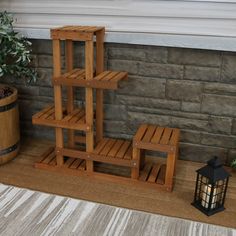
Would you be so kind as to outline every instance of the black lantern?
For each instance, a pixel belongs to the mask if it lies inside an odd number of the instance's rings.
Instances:
[[[197,172],[197,176],[194,200],[192,204],[194,206],[204,213],[209,216],[224,210],[224,205],[229,178],[230,174],[224,169],[221,161],[216,157],[208,161],[206,166],[203,167],[196,171]]]

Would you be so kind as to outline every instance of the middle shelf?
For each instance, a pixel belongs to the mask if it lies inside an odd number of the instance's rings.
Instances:
[[[58,127],[68,129],[74,129],[76,130],[87,131],[91,129],[91,127],[86,124],[85,117],[85,112],[83,108],[76,108],[73,112],[69,113],[67,113],[66,109],[63,109],[63,116],[62,120],[56,120],[55,117],[55,110],[54,105],[49,105],[49,106],[34,115],[32,119],[33,124],[35,124],[53,127]]]
[[[96,76],[92,79],[88,80],[85,79],[85,71],[86,70],[77,68],[65,73],[58,77],[54,77],[53,80],[53,84],[56,85],[76,86],[79,87],[88,87],[100,89],[109,89],[114,90],[118,88],[118,83],[119,81],[127,78],[128,74],[127,72],[109,71],[105,71]]]

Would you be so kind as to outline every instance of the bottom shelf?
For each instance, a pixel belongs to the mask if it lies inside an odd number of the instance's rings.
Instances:
[[[44,167],[48,168],[53,167],[57,167],[56,162],[56,156],[55,149],[54,147],[50,147],[42,156],[41,160],[40,161],[35,163],[35,167],[37,168]],[[78,170],[85,171],[86,163],[85,165],[85,160],[84,160],[77,158],[73,158],[65,157],[65,162],[63,166],[61,167],[66,168],[73,170]]]
[[[165,182],[166,165],[153,162],[154,161],[147,161],[144,166],[142,170],[140,171],[140,175],[138,179],[134,179],[130,178],[130,168],[122,169],[125,167],[118,167],[112,164],[107,165],[103,163],[94,162],[95,166],[94,167],[94,172],[86,172],[86,161],[78,158],[65,157],[64,165],[60,166],[56,166],[56,157],[55,150],[52,146],[43,154],[40,161],[35,163],[35,168],[66,174],[78,176],[86,176],[99,178],[107,180],[112,181],[123,183],[129,183],[135,185],[139,185],[144,187],[157,188],[161,188],[171,192],[171,189],[163,183]],[[116,174],[120,172],[121,176]]]

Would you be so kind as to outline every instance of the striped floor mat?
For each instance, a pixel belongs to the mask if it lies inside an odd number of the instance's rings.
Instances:
[[[236,230],[202,223],[175,218],[152,214],[110,206],[101,204],[48,194],[0,184],[0,236],[16,236],[20,235],[24,236],[51,235],[73,235],[92,236],[109,235],[114,236],[119,235],[136,236],[143,235],[168,236],[205,236],[236,236]]]

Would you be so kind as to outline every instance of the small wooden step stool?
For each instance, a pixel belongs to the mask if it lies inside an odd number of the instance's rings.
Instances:
[[[155,182],[159,184],[164,184],[164,185],[168,191],[171,191],[173,187],[173,179],[176,163],[178,157],[179,147],[179,140],[180,130],[175,128],[169,128],[152,125],[143,124],[139,128],[136,134],[133,139],[133,159],[140,163],[140,168],[133,168],[132,175],[134,178],[138,178],[141,180],[151,182]],[[141,168],[143,165],[145,156],[140,154],[142,150],[146,150],[157,151],[167,153],[167,158],[166,165],[160,165],[158,164],[153,166],[149,165],[145,165],[143,173],[139,173]],[[158,175],[162,175],[162,178],[158,178]],[[143,177],[146,176],[146,178]]]

